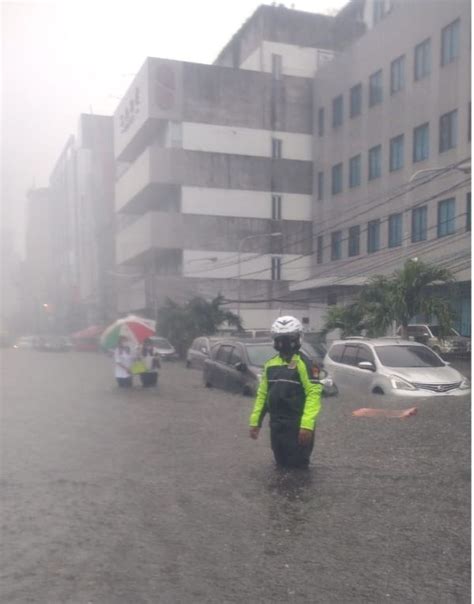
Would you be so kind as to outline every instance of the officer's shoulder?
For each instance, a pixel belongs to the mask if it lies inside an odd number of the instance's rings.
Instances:
[[[276,363],[276,361],[280,358],[278,353],[266,361],[264,366],[270,366]]]

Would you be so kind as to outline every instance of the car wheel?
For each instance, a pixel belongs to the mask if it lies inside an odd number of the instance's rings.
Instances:
[[[382,388],[378,386],[374,388],[372,392],[374,394],[383,395],[385,394]]]

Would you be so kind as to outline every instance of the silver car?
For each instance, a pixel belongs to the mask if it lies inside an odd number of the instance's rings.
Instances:
[[[398,339],[383,338],[377,339],[361,339],[356,338],[333,342],[325,358],[324,367],[332,377],[340,393],[357,394],[388,394],[405,398],[422,397],[437,395],[463,395],[470,394],[470,384],[469,380],[443,360],[428,347],[419,343]]]

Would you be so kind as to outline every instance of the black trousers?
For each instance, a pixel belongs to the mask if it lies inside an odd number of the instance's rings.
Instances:
[[[298,436],[300,428],[300,421],[286,420],[270,420],[271,445],[275,460],[278,466],[284,467],[303,468],[308,467],[310,458],[314,444],[314,432],[310,444],[303,446],[299,445],[298,440]]]
[[[125,378],[116,378],[116,380],[118,384],[118,386],[124,388],[128,388],[132,387],[132,377],[127,377]]]
[[[149,387],[156,386],[158,377],[158,373],[156,372],[146,372],[140,374],[140,379],[143,387]]]

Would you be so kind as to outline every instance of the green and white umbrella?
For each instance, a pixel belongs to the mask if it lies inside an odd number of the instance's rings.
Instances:
[[[156,333],[156,322],[152,320],[134,315],[127,315],[129,316],[117,320],[103,331],[100,340],[101,346],[105,349],[111,349],[117,347],[119,338],[123,336],[134,343],[139,344]]]

